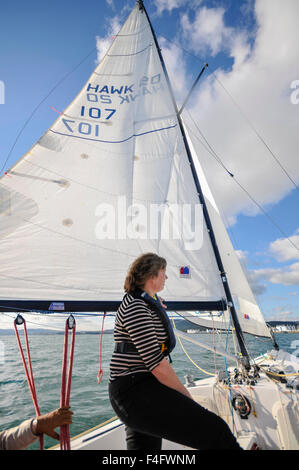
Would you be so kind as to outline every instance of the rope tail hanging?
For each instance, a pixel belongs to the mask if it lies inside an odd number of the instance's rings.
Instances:
[[[72,372],[74,353],[75,340],[76,324],[75,319],[71,314],[66,321],[65,328],[64,343],[63,358],[62,369],[61,388],[61,392],[60,407],[69,407],[70,401],[71,382],[72,376]],[[60,450],[70,450],[70,440],[69,425],[64,425],[60,427]],[[69,362],[68,373],[67,377],[67,367],[68,345],[68,335],[70,329],[72,333],[72,338],[71,342]]]
[[[40,412],[38,404],[37,396],[35,386],[33,373],[29,345],[28,336],[25,319],[19,314],[18,315],[14,322],[14,327],[17,340],[25,372],[28,384],[32,398],[36,413],[36,416],[40,416]],[[24,327],[24,331],[26,347],[27,356],[28,364],[28,368],[27,366],[19,335],[18,329],[17,327],[21,325],[25,326]],[[40,442],[40,450],[43,450],[44,444],[43,434],[39,436]]]
[[[101,333],[100,342],[100,366],[98,371],[97,382],[99,385],[102,379],[103,374],[102,363],[102,342],[104,327],[104,323],[106,315],[106,313],[105,311],[103,316],[102,323]]]

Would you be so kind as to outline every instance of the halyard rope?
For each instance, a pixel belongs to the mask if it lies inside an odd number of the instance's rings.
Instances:
[[[63,353],[62,377],[61,380],[61,392],[60,407],[69,407],[70,399],[71,383],[74,352],[75,339],[76,323],[74,317],[70,315],[65,324],[64,348]],[[60,450],[70,450],[70,442],[69,425],[64,425],[60,427]],[[72,332],[72,338],[70,350],[68,374],[67,378],[67,366],[68,344],[68,335],[70,329]]]
[[[40,416],[40,412],[38,404],[37,396],[35,386],[33,373],[30,352],[26,323],[25,319],[20,315],[18,315],[14,322],[14,327],[19,348],[24,368],[28,384],[32,398],[36,413],[36,416]],[[17,326],[23,324],[24,328],[25,341],[26,345],[27,358],[28,362],[28,368],[27,366],[18,331]],[[40,450],[43,450],[44,441],[42,433],[39,438],[40,440]]]

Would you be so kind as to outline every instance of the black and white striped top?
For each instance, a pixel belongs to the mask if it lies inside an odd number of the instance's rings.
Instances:
[[[158,314],[143,300],[134,298],[131,294],[126,294],[117,312],[114,331],[114,342],[133,342],[137,349],[138,353],[122,353],[114,352],[110,364],[110,382],[118,377],[138,372],[146,372],[151,371],[161,362],[164,357],[161,351],[161,346],[167,339],[167,334],[163,324]]]

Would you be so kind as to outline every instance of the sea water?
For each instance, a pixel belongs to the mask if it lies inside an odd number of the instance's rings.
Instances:
[[[71,389],[71,408],[74,413],[73,423],[70,427],[71,438],[115,416],[114,412],[110,404],[108,394],[109,364],[114,345],[113,334],[104,333],[102,343],[102,361],[103,377],[101,383],[97,383],[100,353],[100,334],[76,334],[74,360]],[[34,408],[23,367],[15,335],[2,335],[0,330],[0,429],[4,430],[17,425],[24,420],[35,416]],[[33,372],[39,407],[42,414],[58,408],[60,404],[60,397],[62,358],[64,336],[60,334],[33,334],[29,333],[29,340]],[[195,379],[209,377],[206,372],[214,373],[234,364],[229,361],[225,364],[224,358],[193,344],[183,340],[183,345],[189,357],[187,357],[179,342],[171,355],[172,359],[172,365],[183,383],[187,374],[192,375]],[[232,335],[212,333],[195,333],[192,337],[223,348],[227,347],[228,351],[233,352]],[[271,340],[245,335],[248,348],[253,358],[274,348]],[[298,356],[299,346],[299,334],[280,333],[275,336],[280,348]],[[46,436],[44,445],[47,449],[58,442]],[[29,449],[39,449],[39,442],[35,442]],[[200,371],[190,360],[206,371]],[[24,336],[21,340],[24,346]]]

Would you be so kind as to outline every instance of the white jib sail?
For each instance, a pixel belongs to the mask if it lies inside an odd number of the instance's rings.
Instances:
[[[243,332],[260,336],[271,337],[269,329],[266,324],[244,272],[227,232],[220,213],[201,165],[196,153],[189,135],[186,129],[185,130],[190,149],[204,196],[220,253],[224,268],[234,302],[240,324]],[[229,319],[227,312],[223,312],[223,315],[205,314],[197,315],[192,312],[190,320],[204,326],[212,327],[212,326],[224,329],[228,327]]]
[[[224,297],[223,287],[199,204],[198,198],[174,108],[150,27],[145,13],[135,6],[107,53],[77,97],[32,148],[0,180],[0,300],[122,300],[123,284],[129,266],[139,254],[151,251],[166,257],[168,264],[167,273],[169,278],[163,296],[168,300],[216,301]]]

